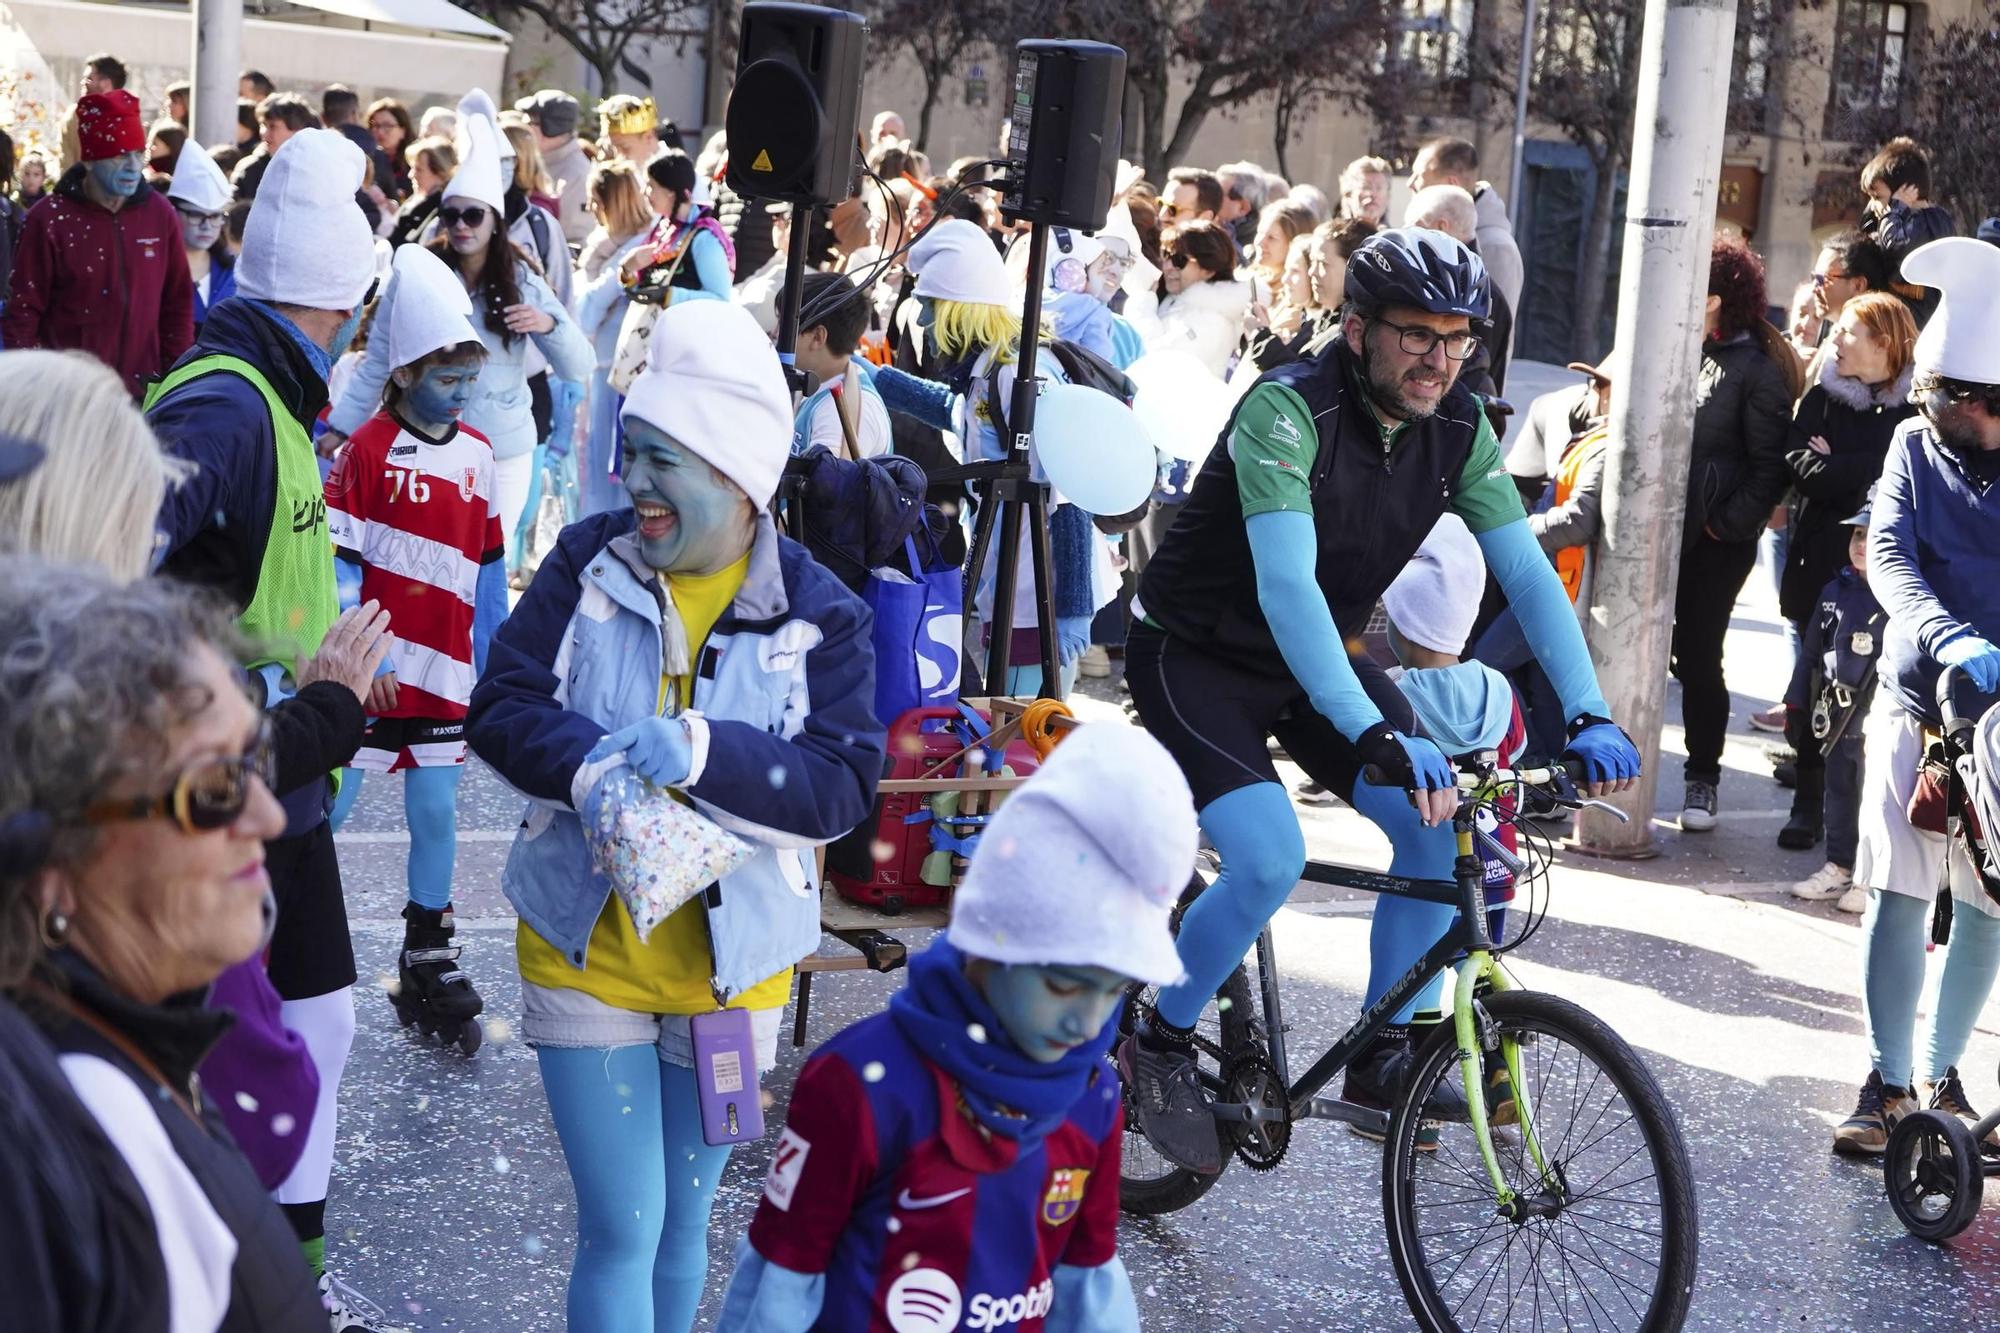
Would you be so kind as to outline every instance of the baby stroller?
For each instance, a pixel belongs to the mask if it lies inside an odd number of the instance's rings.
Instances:
[[[2000,1157],[1981,1152],[1980,1144],[2000,1123],[2000,1110],[1989,1114],[1972,1126],[1944,1111],[1926,1110],[1902,1118],[1891,1133],[1885,1151],[1884,1183],[1893,1211],[1910,1233],[1933,1244],[1954,1237],[1971,1225],[1981,1206],[1985,1177],[2000,1175]],[[1985,893],[2000,903],[2000,707],[1958,668],[1943,672],[1936,689],[1943,725],[1940,746],[1946,774],[1946,836],[1971,864]],[[1941,893],[1941,904],[1948,908],[1949,896]]]

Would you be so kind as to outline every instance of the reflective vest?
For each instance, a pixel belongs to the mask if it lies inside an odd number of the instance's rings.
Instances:
[[[1600,427],[1581,436],[1571,444],[1559,464],[1554,480],[1552,507],[1564,505],[1573,492],[1586,463],[1608,445],[1608,431]],[[1555,568],[1572,603],[1578,601],[1592,547],[1589,543],[1558,550],[1554,555]]]
[[[269,413],[276,447],[277,492],[255,592],[238,623],[255,647],[249,670],[276,663],[287,671],[315,653],[339,613],[332,544],[326,520],[323,482],[308,429],[297,421],[258,369],[242,359],[221,354],[202,357],[172,371],[148,391],[144,406],[149,411],[165,396],[190,381],[214,373],[238,374],[261,393]]]

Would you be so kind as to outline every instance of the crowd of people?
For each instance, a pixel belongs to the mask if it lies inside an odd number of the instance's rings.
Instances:
[[[117,59],[90,60],[58,156],[0,145],[0,341],[0,1060],[25,1090],[0,1215],[52,1217],[17,1286],[31,1328],[388,1330],[390,1317],[334,1276],[327,1218],[357,979],[335,839],[370,772],[400,775],[410,842],[394,1005],[404,1022],[476,1051],[486,1004],[453,932],[457,784],[474,753],[528,802],[505,869],[523,1022],[578,1202],[570,1328],[686,1330],[713,1278],[709,1212],[738,1127],[696,1052],[733,1050],[740,1077],[772,1069],[794,967],[819,941],[816,854],[869,820],[889,744],[881,681],[906,674],[870,613],[871,579],[913,582],[960,565],[976,500],[947,470],[1003,456],[1024,342],[1047,381],[1126,395],[1150,365],[1201,378],[1233,401],[1222,437],[1190,464],[1160,449],[1152,495],[1123,515],[1054,497],[1046,597],[1021,576],[996,692],[1067,694],[1077,677],[1117,677],[1143,729],[1085,727],[993,818],[939,937],[888,1009],[828,1042],[801,1073],[756,1221],[734,1248],[721,1328],[861,1327],[918,1262],[968,1282],[976,1217],[983,1300],[1060,1330],[1138,1327],[1115,1236],[1122,1076],[1141,1130],[1171,1162],[1212,1173],[1224,1154],[1192,1060],[1194,1020],[1297,882],[1306,856],[1295,804],[1349,803],[1389,836],[1394,874],[1451,879],[1457,754],[1574,761],[1595,795],[1633,784],[1640,750],[1611,717],[1581,632],[1602,518],[1615,363],[1528,405],[1504,453],[1505,393],[1525,266],[1501,199],[1463,139],[1424,144],[1395,219],[1388,160],[1357,158],[1327,192],[1245,162],[1120,174],[1104,227],[1054,230],[1044,273],[1000,205],[995,159],[933,164],[887,111],[861,134],[862,189],[829,209],[767,204],[733,190],[724,133],[694,151],[646,98],[611,96],[593,111],[551,88],[502,109],[482,89],[424,112],[335,85],[313,99],[244,73],[235,143],[196,143],[179,84],[149,125]],[[1835,1148],[1870,1153],[1918,1101],[1972,1118],[1956,1065],[2000,963],[2000,904],[1911,810],[1942,666],[2000,693],[2000,583],[1983,572],[2000,522],[1999,246],[1954,236],[1919,146],[1895,140],[1862,171],[1863,225],[1828,240],[1780,331],[1754,251],[1719,238],[1710,261],[1672,648],[1687,741],[1681,828],[1714,829],[1729,708],[1723,635],[1766,543],[1797,664],[1784,701],[1752,722],[1785,733],[1794,804],[1779,843],[1827,858],[1794,892],[1861,912],[1872,1072]],[[1348,1067],[1343,1099],[1387,1109],[1441,1005],[1439,976]],[[1386,994],[1455,909],[1396,897],[1375,909],[1366,1002]],[[1948,857],[1956,916],[1921,1065],[1912,1049],[1931,903]],[[987,560],[952,668],[974,679],[998,579]],[[1224,870],[1169,933],[1200,829]],[[1156,1011],[1113,1051],[1119,1000],[1132,981],[1160,987]],[[780,533],[788,473],[833,505]],[[887,1214],[911,1189],[968,1203],[903,1223]],[[1380,610],[1397,670],[1351,649]],[[795,383],[771,346],[796,317]],[[1278,779],[1273,744],[1308,774],[1292,792]]]

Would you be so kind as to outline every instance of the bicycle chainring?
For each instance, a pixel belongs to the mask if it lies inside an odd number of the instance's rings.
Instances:
[[[1239,1159],[1250,1169],[1261,1172],[1277,1168],[1286,1156],[1292,1131],[1287,1093],[1276,1068],[1261,1050],[1237,1054],[1227,1066],[1224,1078],[1225,1100],[1285,1112],[1288,1118],[1275,1121],[1239,1122],[1228,1125],[1228,1136]]]

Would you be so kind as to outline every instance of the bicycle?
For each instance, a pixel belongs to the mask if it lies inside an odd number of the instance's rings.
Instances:
[[[1581,1007],[1557,997],[1521,990],[1496,960],[1540,926],[1531,901],[1517,939],[1497,946],[1490,933],[1480,848],[1496,854],[1532,889],[1547,872],[1516,856],[1477,825],[1482,809],[1512,818],[1499,801],[1511,789],[1535,787],[1571,809],[1587,806],[1562,768],[1506,769],[1490,752],[1460,760],[1455,882],[1414,880],[1325,862],[1309,862],[1304,877],[1313,882],[1447,904],[1461,909],[1453,926],[1296,1081],[1291,1079],[1276,957],[1268,925],[1256,942],[1257,991],[1241,964],[1224,983],[1196,1026],[1197,1065],[1226,1149],[1252,1170],[1271,1171],[1286,1155],[1293,1123],[1314,1118],[1343,1122],[1384,1138],[1383,1204],[1391,1257],[1409,1306],[1428,1333],[1524,1328],[1626,1329],[1670,1333],[1685,1322],[1696,1270],[1698,1224],[1691,1165],[1675,1116],[1654,1077],[1621,1038]],[[1457,966],[1451,1019],[1419,1044],[1411,1077],[1388,1113],[1318,1094],[1433,976]],[[1162,1159],[1142,1135],[1128,1087],[1120,1204],[1129,1213],[1160,1216],[1192,1204],[1219,1180]],[[1426,1102],[1455,1075],[1466,1094],[1466,1120],[1445,1124],[1426,1112]],[[1121,1021],[1128,1031],[1152,1010],[1152,990],[1136,986]],[[1207,886],[1197,873],[1173,919]],[[1541,835],[1523,825],[1532,846]]]

